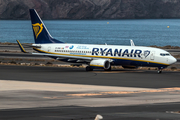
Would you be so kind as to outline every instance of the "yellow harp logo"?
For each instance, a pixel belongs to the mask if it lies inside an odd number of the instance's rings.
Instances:
[[[41,23],[42,24],[36,23],[31,25],[33,26],[33,28],[36,38],[37,40],[37,38],[42,31],[43,29],[43,24]]]

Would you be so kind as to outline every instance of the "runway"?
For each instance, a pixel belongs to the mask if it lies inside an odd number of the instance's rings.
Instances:
[[[180,85],[180,72],[163,71],[163,74],[157,74],[157,71],[132,70],[115,70],[108,72],[101,70],[96,70],[91,72],[87,72],[86,73],[85,68],[68,68],[50,67],[22,66],[9,66],[1,65],[0,68],[0,79],[3,80],[8,80],[29,81],[41,82],[60,83],[67,83],[76,84],[97,85],[118,86],[128,87],[132,87],[151,88],[160,88],[175,87],[179,87]]]
[[[106,120],[121,120],[119,119],[128,120],[171,120],[180,119],[179,109],[180,101],[180,72],[163,71],[163,73],[158,75],[156,71],[132,70],[114,70],[109,72],[98,70],[90,72],[86,72],[84,68],[70,68],[48,67],[25,66],[1,65],[0,66],[0,119],[26,120],[34,119],[41,120],[78,120],[82,119],[87,120],[93,120],[97,114],[101,114]]]

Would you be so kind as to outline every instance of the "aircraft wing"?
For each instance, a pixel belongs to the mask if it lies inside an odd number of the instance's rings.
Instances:
[[[64,58],[72,59],[83,60],[89,60],[90,61],[94,59],[94,58],[88,57],[72,56],[66,55],[58,55],[54,54],[40,53],[32,53],[32,54],[46,56],[51,57]],[[95,59],[96,59],[97,58],[95,58]]]

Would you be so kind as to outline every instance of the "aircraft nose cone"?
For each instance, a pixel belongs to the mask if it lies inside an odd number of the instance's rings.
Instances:
[[[169,64],[173,64],[173,63],[177,62],[177,59],[173,57],[172,56],[169,60]]]

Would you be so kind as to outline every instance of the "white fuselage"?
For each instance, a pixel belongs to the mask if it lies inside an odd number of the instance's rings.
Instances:
[[[75,59],[77,59],[80,57],[87,58],[91,58],[92,60],[97,59],[107,59],[111,61],[115,65],[124,65],[143,66],[160,67],[164,68],[176,62],[176,60],[172,55],[171,57],[170,53],[164,50],[156,48],[149,47],[135,46],[130,46],[110,45],[103,45],[83,44],[65,44],[63,43],[57,44],[51,43],[53,44],[34,44],[34,46],[37,45],[41,47],[39,48],[35,48],[35,50],[42,53],[60,55],[66,56],[70,56]]]

